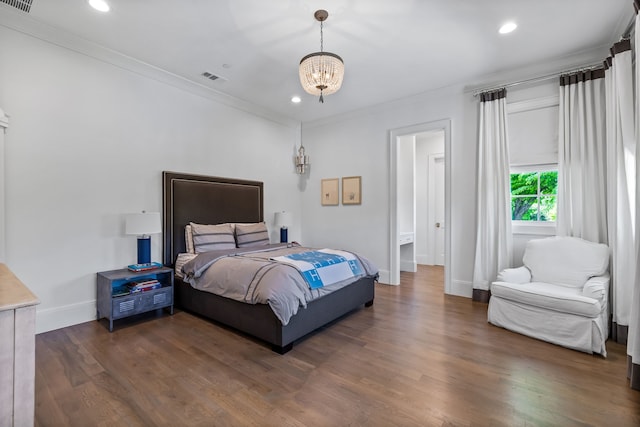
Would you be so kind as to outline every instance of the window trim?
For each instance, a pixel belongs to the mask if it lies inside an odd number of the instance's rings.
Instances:
[[[556,221],[533,221],[511,220],[512,228],[512,234],[525,235],[539,235],[552,236],[556,234]],[[558,163],[551,163],[549,164],[512,165],[510,167],[510,175],[513,173],[524,173],[537,172],[558,171]],[[540,182],[538,179],[538,193],[535,197],[540,197]],[[510,204],[511,202],[511,191],[510,193]],[[557,200],[557,192],[556,194],[556,202]]]
[[[538,221],[534,222],[528,221],[512,220],[512,234],[519,235],[532,235],[536,236],[540,235],[545,236],[552,236],[556,235],[556,222],[540,222]]]

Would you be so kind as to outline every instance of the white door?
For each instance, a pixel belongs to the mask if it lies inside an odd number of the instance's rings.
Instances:
[[[445,243],[445,211],[444,207],[445,197],[445,158],[443,153],[429,155],[429,212],[428,217],[430,222],[428,235],[430,259],[432,265],[444,265]]]
[[[434,224],[435,228],[435,265],[444,265],[445,259],[445,219],[445,211],[444,207],[445,203],[445,176],[444,172],[445,168],[444,156],[435,158],[434,166],[435,202],[435,210],[436,224]]]

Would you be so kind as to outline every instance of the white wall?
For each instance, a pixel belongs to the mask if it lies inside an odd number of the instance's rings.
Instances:
[[[398,165],[402,165],[398,169],[398,225],[400,232],[414,232],[415,224],[415,136],[411,135],[400,137],[398,143]]]
[[[452,169],[452,218],[457,227],[452,228],[452,249],[456,252],[452,264],[453,280],[460,280],[470,274],[466,260],[474,255],[469,238],[474,223],[463,220],[473,209],[473,192],[465,189],[473,184],[473,177],[467,172],[475,167],[475,150],[464,146],[463,141],[465,117],[464,110],[464,95],[462,87],[450,87],[320,122],[305,125],[304,132],[305,146],[313,157],[314,162],[308,185],[303,195],[303,231],[305,242],[313,246],[331,245],[357,251],[371,259],[381,270],[381,283],[389,283],[389,136],[390,130],[444,119],[452,117],[452,156],[457,159]],[[363,204],[358,206],[341,206],[337,209],[328,209],[319,205],[320,179],[324,178],[362,174]],[[330,97],[325,104],[329,105]]]
[[[398,228],[401,233],[415,233],[415,164],[416,156],[415,149],[416,147],[414,135],[399,136],[397,145],[398,157],[397,187],[398,189],[397,201],[398,209]],[[399,247],[400,263],[400,271],[415,272],[417,267],[415,257],[415,247],[414,243],[407,243]]]
[[[136,260],[136,238],[123,234],[123,214],[144,210],[161,212],[161,171],[166,170],[265,181],[265,219],[273,230],[273,212],[281,210],[292,212],[295,223],[290,229],[290,240],[302,240],[299,179],[294,170],[292,158],[298,137],[296,127],[271,121],[94,58],[0,26],[0,107],[11,117],[5,140],[6,180],[6,264],[43,301],[38,307],[37,328],[40,332],[95,319],[96,272],[124,267]],[[161,234],[152,237],[152,260],[161,261]],[[276,230],[272,231],[272,241],[280,241]]]
[[[5,220],[5,163],[5,133],[9,123],[9,119],[0,107],[0,263],[6,263],[6,258],[5,251],[6,247]]]

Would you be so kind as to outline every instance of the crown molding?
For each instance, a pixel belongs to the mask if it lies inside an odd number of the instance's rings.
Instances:
[[[215,90],[181,76],[100,45],[69,32],[44,23],[22,12],[15,11],[10,7],[0,3],[0,25],[9,29],[98,60],[139,75],[224,105],[274,122],[289,127],[297,127],[299,122],[291,118]]]
[[[483,90],[488,87],[496,87],[517,84],[522,81],[535,80],[540,79],[541,76],[547,76],[555,74],[559,75],[568,71],[594,65],[595,64],[602,63],[609,54],[609,49],[610,45],[601,45],[579,52],[561,57],[551,58],[548,60],[522,67],[505,70],[479,77],[472,82],[467,82],[464,88],[465,93],[471,93]]]

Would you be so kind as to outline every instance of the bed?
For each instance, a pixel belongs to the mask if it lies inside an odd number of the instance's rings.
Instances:
[[[284,354],[292,349],[294,342],[333,321],[363,306],[370,307],[374,300],[374,285],[378,275],[367,275],[344,287],[307,303],[306,309],[300,309],[284,326],[267,304],[249,304],[196,289],[180,278],[175,279],[175,302],[177,307],[235,329],[265,342],[277,353]],[[163,264],[173,268],[177,255],[186,252],[185,227],[191,222],[203,224],[243,223],[264,222],[263,197],[263,182],[215,177],[164,171],[163,176]]]

